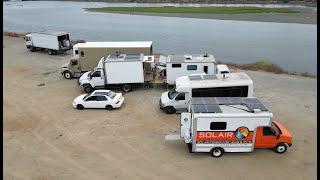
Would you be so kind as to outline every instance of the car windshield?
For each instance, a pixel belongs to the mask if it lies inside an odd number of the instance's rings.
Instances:
[[[112,91],[109,91],[107,95],[109,97],[112,99],[116,96],[116,93]]]
[[[88,93],[90,94],[85,95],[83,99],[83,100],[90,96],[92,93]]]
[[[168,93],[169,100],[170,99],[172,99],[179,93],[174,90],[170,90]]]
[[[94,72],[95,71],[90,71],[92,72],[88,73],[88,77],[91,77]]]

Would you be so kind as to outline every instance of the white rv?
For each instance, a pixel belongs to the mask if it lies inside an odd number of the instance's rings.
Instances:
[[[116,55],[109,55],[107,58],[103,57],[100,60],[97,67],[93,71],[89,71],[83,74],[79,79],[79,84],[84,90],[87,93],[91,92],[94,89],[106,88],[113,85],[117,85],[121,87],[124,92],[128,92],[136,85],[140,85],[142,84],[149,85],[149,82],[153,80],[153,76],[152,67],[154,64],[154,60],[151,56],[146,57],[142,54],[122,54],[118,56]]]
[[[180,125],[180,137],[188,144],[189,152],[210,152],[212,156],[219,157],[225,152],[251,152],[256,148],[269,148],[278,153],[283,153],[287,150],[287,146],[292,146],[292,137],[288,130],[280,123],[272,120],[273,114],[269,112],[267,108],[256,98],[226,97],[198,97],[191,100],[188,111],[181,114]]]
[[[176,79],[175,89],[162,93],[159,103],[160,108],[164,110],[166,113],[170,114],[174,113],[178,111],[185,111],[187,108],[187,104],[188,100],[192,97],[253,97],[253,82],[249,76],[245,73],[241,72],[239,73],[218,74],[214,75],[203,75],[205,74],[195,75],[183,76]]]
[[[213,75],[218,73],[228,73],[229,71],[227,66],[225,65],[221,66],[217,66],[217,63],[213,55],[210,55],[207,54],[203,55],[171,55],[167,56],[165,61],[166,69],[166,83],[169,85],[174,85],[175,81],[178,77],[184,76],[192,74],[200,74],[205,73],[203,74]],[[220,70],[217,69],[220,68],[224,68]]]
[[[31,51],[33,52],[37,50],[43,49],[47,50],[49,55],[55,54],[66,51],[72,48],[69,36],[69,33],[63,32],[43,31],[44,32],[39,32],[27,34],[24,39],[25,39],[26,47]]]

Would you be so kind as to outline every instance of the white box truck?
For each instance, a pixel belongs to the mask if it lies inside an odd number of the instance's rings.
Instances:
[[[39,50],[47,50],[49,55],[56,54],[69,50],[72,48],[70,40],[69,33],[65,32],[64,32],[42,31],[44,32],[36,32],[28,34],[24,37],[26,45],[26,46],[29,50],[33,52]]]
[[[292,145],[292,136],[284,126],[278,122],[272,119],[273,115],[257,98],[225,97],[197,97],[192,99],[189,105],[188,112],[182,112],[180,119],[180,136],[188,146],[190,152],[209,152],[214,157],[219,157],[225,152],[251,152],[255,149],[260,148],[265,148],[272,149],[278,153],[284,153],[287,149],[287,147]]]
[[[190,55],[186,54],[184,55],[171,55],[167,56],[165,60],[162,60],[162,63],[165,63],[166,69],[166,83],[169,85],[174,85],[175,81],[178,77],[184,76],[192,74],[204,74],[213,75],[219,73],[229,73],[229,68],[225,65],[217,65],[217,63],[213,55],[206,54],[202,55],[195,55],[197,54]]]
[[[120,86],[124,92],[128,92],[132,90],[133,87],[139,85],[144,84],[149,87],[149,82],[153,80],[153,75],[150,71],[154,62],[151,58],[147,58],[142,54],[122,54],[120,55],[110,55],[106,58],[102,57],[94,71],[89,71],[83,74],[79,79],[79,84],[83,89],[87,93],[91,92],[93,89],[106,88],[110,86]]]
[[[184,76],[180,77],[176,79],[175,89],[162,93],[159,103],[160,109],[164,110],[166,113],[170,114],[187,110],[187,102],[193,97],[207,97],[205,96],[214,97],[253,97],[253,82],[251,78],[244,72],[239,73],[233,73],[210,75],[203,74]]]
[[[109,42],[94,42],[78,43],[73,46],[73,55],[69,61],[61,66],[61,73],[66,79],[77,78],[81,76],[85,72],[93,70],[97,65],[100,59],[105,56],[109,54],[138,54],[142,53],[145,55],[152,55],[152,41],[113,41]]]

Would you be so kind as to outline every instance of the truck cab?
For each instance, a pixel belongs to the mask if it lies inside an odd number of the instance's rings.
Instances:
[[[33,44],[32,43],[32,39],[31,34],[27,34],[24,38],[25,40],[26,46],[29,50],[30,46],[31,48]]]
[[[271,126],[265,126],[257,127],[256,134],[256,138],[254,146],[256,148],[265,148],[274,149],[275,152],[280,153],[284,153],[287,149],[286,143],[290,148],[292,144],[292,136],[288,130],[281,124],[278,122],[273,120],[271,124]]]

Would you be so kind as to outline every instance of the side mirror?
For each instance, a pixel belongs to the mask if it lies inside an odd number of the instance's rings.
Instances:
[[[279,139],[280,138],[280,134],[279,133],[276,137],[276,139]]]

